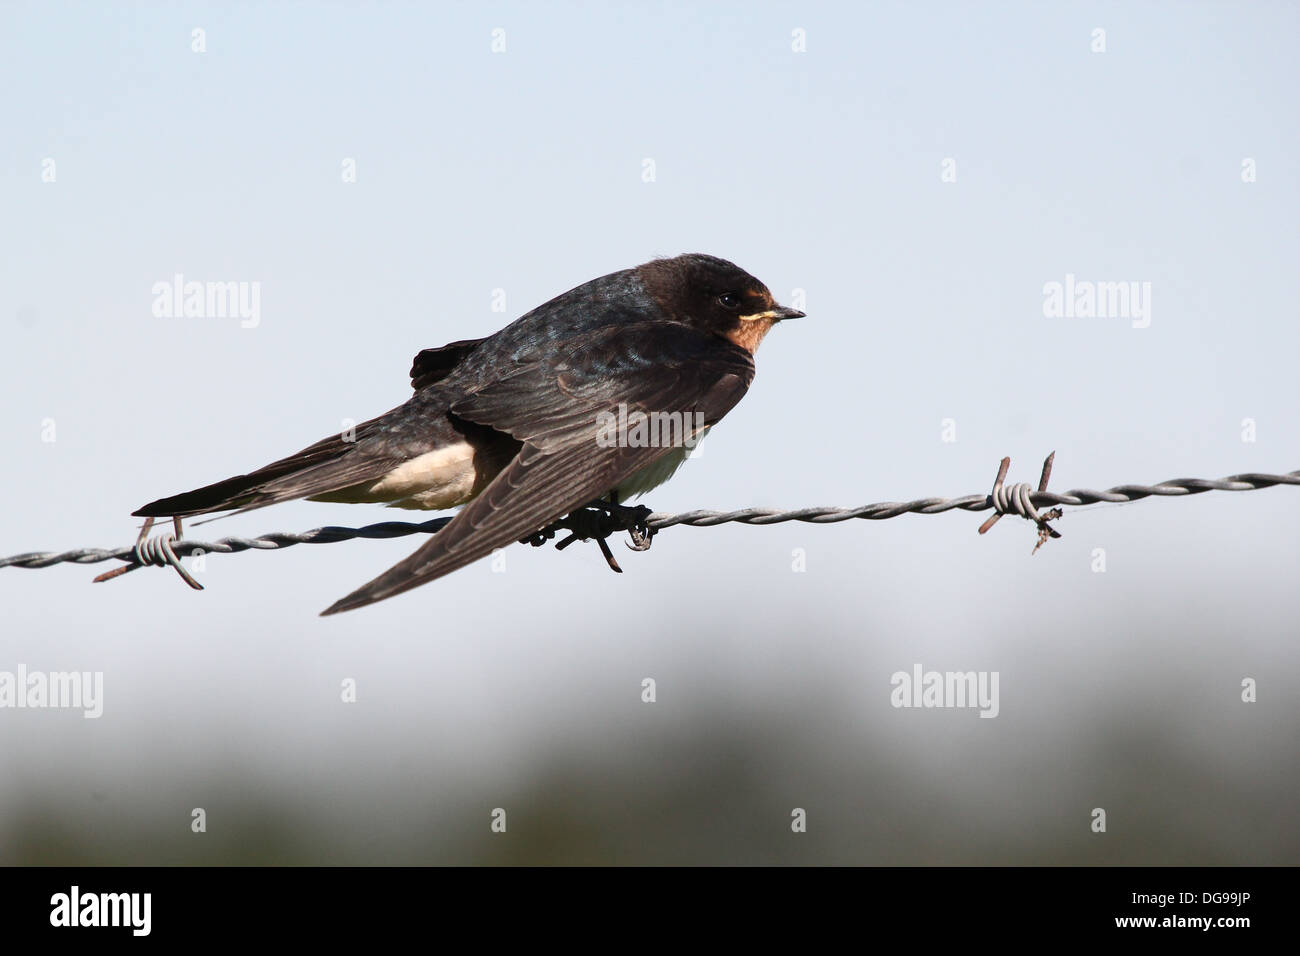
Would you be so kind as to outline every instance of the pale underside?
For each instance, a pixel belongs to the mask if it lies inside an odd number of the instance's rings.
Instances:
[[[475,447],[464,441],[424,454],[405,462],[374,482],[314,496],[309,500],[340,503],[382,503],[390,507],[419,510],[442,510],[457,507],[473,499],[495,476],[495,470],[484,472],[481,455],[477,464]],[[615,490],[621,503],[646,493],[669,479],[689,456],[691,448],[675,447],[654,462],[624,479]],[[695,438],[695,444],[708,432],[707,427]]]

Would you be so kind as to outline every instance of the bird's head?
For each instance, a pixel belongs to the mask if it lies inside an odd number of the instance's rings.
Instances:
[[[803,312],[777,304],[767,287],[760,281],[729,261],[705,254],[698,253],[651,261],[637,269],[647,289],[660,308],[675,320],[721,336],[752,353],[773,325],[781,320],[805,316]]]

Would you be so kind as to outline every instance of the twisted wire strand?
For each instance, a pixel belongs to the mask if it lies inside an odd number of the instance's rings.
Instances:
[[[751,508],[726,512],[699,510],[670,515],[654,513],[646,521],[647,525],[659,529],[681,524],[703,527],[732,522],[759,525],[796,521],[811,523],[834,523],[851,519],[882,520],[908,513],[937,514],[953,510],[976,512],[994,509],[997,505],[990,494],[974,494],[956,498],[927,498],[906,502],[883,502],[851,508],[816,507],[790,510]],[[1286,474],[1246,473],[1219,479],[1173,479],[1153,485],[1121,484],[1105,491],[1074,489],[1064,493],[1033,491],[1028,494],[1029,504],[1035,507],[1050,505],[1078,506],[1105,502],[1114,503],[1130,502],[1153,496],[1187,496],[1213,490],[1232,491],[1256,490],[1277,485],[1300,485],[1299,470]],[[1015,506],[1024,499],[1022,495],[1008,494],[1005,513],[1022,514]],[[1015,486],[1004,489],[1013,493]]]
[[[830,507],[808,507],[797,509],[749,508],[730,511],[696,510],[675,514],[653,513],[644,518],[644,526],[655,531],[675,526],[711,527],[726,523],[766,525],[793,521],[825,525],[854,519],[882,520],[908,513],[930,515],[956,510],[975,512],[993,510],[1041,521],[1034,508],[1049,506],[1131,502],[1154,496],[1181,497],[1212,491],[1250,491],[1281,485],[1300,486],[1300,469],[1286,474],[1246,473],[1215,479],[1177,478],[1151,485],[1125,484],[1102,491],[1077,488],[1063,493],[1029,489],[1027,485],[1002,486],[1001,473],[992,494],[975,494],[954,498],[929,497],[906,502],[880,502],[852,508]],[[237,553],[249,550],[277,550],[301,544],[326,544],[362,538],[383,539],[440,531],[452,518],[440,517],[419,523],[388,521],[357,528],[326,526],[299,533],[277,532],[250,538],[231,535],[209,543],[166,536],[166,543],[142,548],[132,545],[112,549],[82,548],[59,552],[31,552],[0,559],[0,567],[43,568],[62,563],[89,564],[112,560],[154,564],[167,564],[167,551],[180,558],[200,553]]]

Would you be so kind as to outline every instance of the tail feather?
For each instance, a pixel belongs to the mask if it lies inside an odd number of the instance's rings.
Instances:
[[[188,492],[156,500],[133,512],[134,517],[187,517],[221,511],[247,511],[290,500],[336,491],[369,480],[376,480],[394,466],[394,460],[362,445],[370,422],[357,427],[356,440],[345,441],[337,435],[322,440],[292,455],[247,474],[234,476]]]

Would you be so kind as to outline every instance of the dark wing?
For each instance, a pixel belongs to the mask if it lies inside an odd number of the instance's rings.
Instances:
[[[417,391],[444,378],[475,348],[485,339],[455,341],[439,348],[421,350],[414,358],[410,374],[412,388]]]
[[[545,526],[602,495],[674,448],[603,446],[598,440],[601,413],[618,414],[620,404],[631,411],[683,413],[692,435],[697,411],[705,428],[719,421],[744,395],[754,374],[749,353],[721,340],[697,336],[682,327],[658,325],[599,329],[575,343],[566,343],[566,360],[527,366],[456,403],[451,410],[459,417],[506,432],[525,443],[510,464],[442,530],[412,555],[326,610],[324,615],[352,609],[398,594],[458,569]]]

